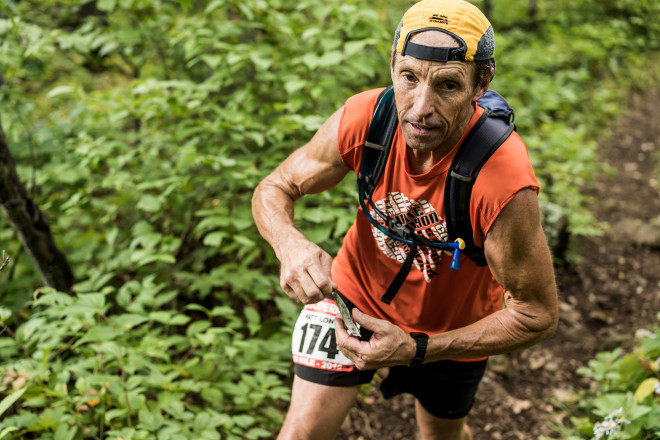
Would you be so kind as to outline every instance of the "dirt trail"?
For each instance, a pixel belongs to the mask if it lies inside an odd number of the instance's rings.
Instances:
[[[560,326],[551,340],[521,352],[491,358],[488,370],[480,388],[469,422],[477,440],[535,439],[542,435],[554,435],[548,425],[563,422],[552,417],[553,405],[588,385],[587,381],[575,373],[578,366],[583,365],[599,351],[610,350],[630,340],[635,329],[655,321],[655,315],[660,309],[660,168],[660,127],[655,116],[660,114],[660,89],[631,97],[628,111],[614,128],[612,136],[600,148],[600,160],[617,171],[613,177],[601,176],[591,191],[593,210],[599,220],[608,224],[604,236],[583,240],[577,245],[583,260],[573,268],[557,268],[557,274],[560,291]],[[417,439],[412,398],[405,395],[385,402],[375,386],[372,391],[365,393],[350,413],[338,438],[342,440]]]

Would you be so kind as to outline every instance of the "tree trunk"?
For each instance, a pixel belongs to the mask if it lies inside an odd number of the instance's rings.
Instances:
[[[0,120],[0,205],[12,228],[15,232],[40,272],[44,284],[63,292],[69,292],[74,282],[74,276],[65,256],[57,247],[52,236],[47,222],[36,204],[28,196],[26,190],[18,176]]]
[[[538,10],[537,0],[530,0],[529,2],[528,9],[527,14],[528,12],[528,17],[530,21],[535,22],[536,21],[536,17]]]

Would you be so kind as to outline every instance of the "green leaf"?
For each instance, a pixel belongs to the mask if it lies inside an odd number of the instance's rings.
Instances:
[[[116,0],[98,0],[96,6],[99,10],[106,12],[111,12],[115,9],[116,5]]]
[[[10,318],[11,318],[12,314],[11,310],[4,307],[0,307],[0,323],[3,323]]]
[[[116,418],[123,417],[127,414],[127,410],[125,409],[109,409],[105,414],[105,415],[104,419],[106,423],[110,423],[112,420]]]
[[[72,440],[77,432],[77,428],[71,428],[66,424],[61,424],[55,432],[53,440]]]
[[[115,339],[115,334],[112,328],[108,325],[103,325],[99,326],[93,327],[89,330],[78,340],[74,346],[78,346],[84,344],[88,342],[101,342],[113,340]]]
[[[125,314],[111,317],[113,323],[119,331],[123,331],[128,330],[145,322],[149,320],[146,316],[134,314]]]
[[[636,420],[651,412],[653,408],[643,405],[639,405],[641,406],[636,406],[632,408],[628,411],[628,415],[631,421],[632,420]]]
[[[46,97],[50,99],[63,95],[70,94],[74,91],[73,87],[64,85],[60,86],[58,86],[52,89],[46,96]]]
[[[241,427],[246,428],[251,425],[254,424],[255,420],[254,417],[247,415],[240,415],[233,417],[233,419],[234,423]]]
[[[156,312],[151,312],[149,315],[149,319],[163,324],[168,324],[173,312],[167,311],[154,311]]]
[[[343,60],[343,56],[341,52],[337,51],[332,51],[327,53],[326,53],[318,59],[317,64],[323,67],[331,66],[340,62]]]
[[[221,391],[216,388],[204,388],[200,394],[202,398],[213,405],[219,405],[222,403],[224,395]]]
[[[204,245],[214,247],[218,247],[222,242],[222,241],[227,234],[224,232],[211,232],[213,233],[207,234],[204,238],[203,243]]]
[[[243,235],[236,235],[233,237],[235,241],[243,246],[249,247],[253,247],[257,243],[250,238]]]
[[[98,310],[102,310],[105,305],[105,295],[101,294],[93,293],[88,294],[78,294],[78,305],[87,305]]]
[[[12,432],[17,431],[19,427],[11,426],[0,431],[0,440],[2,439]]]
[[[287,81],[284,85],[285,89],[286,90],[288,94],[293,94],[298,91],[304,88],[307,84],[307,82],[299,78]]]
[[[248,323],[255,324],[259,324],[261,319],[259,314],[254,308],[250,307],[246,307],[244,310],[244,313]]]
[[[145,426],[148,430],[153,432],[158,430],[163,424],[164,420],[163,416],[157,413],[153,413],[149,411],[145,410],[139,410],[139,419]]]
[[[19,13],[18,9],[15,4],[12,0],[1,0],[2,4],[3,4],[11,10],[15,15],[19,15]],[[3,437],[1,436],[0,436],[1,439]]]
[[[655,386],[660,382],[657,378],[648,378],[640,384],[635,392],[635,401],[640,404],[645,398],[653,394],[655,390]]]
[[[190,322],[191,318],[188,316],[181,314],[177,314],[170,319],[169,324],[172,325],[184,325]]]
[[[186,11],[190,9],[192,5],[192,0],[176,0],[182,8],[182,9]]]
[[[1,401],[0,402],[0,416],[16,402],[25,392],[28,388],[23,388],[18,391],[13,392],[15,393],[10,394]]]
[[[144,194],[138,202],[137,207],[147,212],[156,212],[161,210],[162,206],[162,202],[160,198],[153,196],[149,194]]]
[[[197,321],[190,324],[186,330],[186,335],[189,337],[193,336],[204,331],[209,328],[212,324],[210,321],[204,320],[202,321]]]
[[[597,396],[594,400],[594,404],[600,411],[602,415],[606,415],[611,413],[619,408],[624,407],[626,402],[626,395],[622,393],[609,393],[603,395]]]
[[[249,430],[245,435],[247,439],[251,439],[268,438],[272,436],[270,432],[265,430],[261,428],[256,427]]]
[[[254,308],[250,307],[246,307],[244,310],[244,313],[247,320],[247,324],[250,334],[253,335],[261,329],[261,318],[258,312]]]
[[[62,293],[56,292],[52,292],[50,293],[38,296],[36,300],[33,303],[34,306],[43,305],[47,306],[64,305],[69,305],[73,303],[74,299],[70,295]]]

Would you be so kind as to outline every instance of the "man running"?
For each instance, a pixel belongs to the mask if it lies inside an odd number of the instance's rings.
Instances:
[[[486,366],[486,357],[528,347],[550,337],[557,325],[557,297],[551,257],[540,222],[537,196],[539,189],[524,143],[516,133],[511,134],[483,166],[473,187],[469,210],[474,243],[483,248],[487,266],[481,266],[462,255],[459,270],[450,270],[451,255],[441,249],[418,247],[412,269],[389,305],[381,299],[411,249],[372,226],[360,208],[335,260],[294,227],[294,202],[304,195],[327,190],[338,184],[349,171],[359,171],[368,129],[381,88],[352,96],[323,125],[307,144],[295,152],[259,185],[253,197],[253,215],[260,232],[271,245],[281,263],[281,288],[294,300],[305,305],[294,330],[293,343],[295,374],[290,407],[278,439],[333,439],[363,384],[370,382],[377,368],[391,367],[380,388],[386,398],[405,392],[415,396],[416,419],[423,439],[466,440],[473,438],[465,421]],[[484,110],[477,105],[494,75],[494,35],[488,19],[474,6],[464,0],[423,0],[407,10],[395,34],[390,68],[399,123],[382,177],[371,197],[380,210],[412,227],[416,233],[432,240],[447,240],[444,206],[444,185],[453,157]],[[363,334],[358,338],[350,336],[330,295],[334,288],[341,292]]]

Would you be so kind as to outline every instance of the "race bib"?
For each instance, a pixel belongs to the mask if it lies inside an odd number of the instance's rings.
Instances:
[[[292,341],[292,350],[294,363],[319,369],[339,371],[350,371],[354,370],[354,364],[337,349],[335,335],[334,318],[340,313],[334,301],[327,298],[318,303],[305,306],[299,316],[294,329]]]

